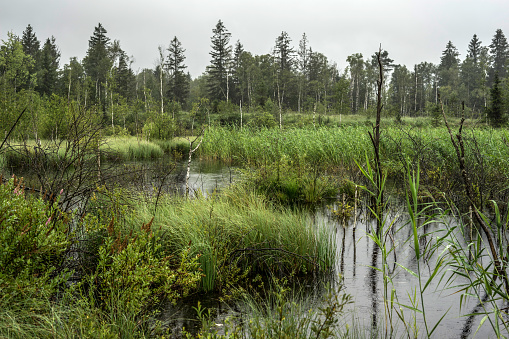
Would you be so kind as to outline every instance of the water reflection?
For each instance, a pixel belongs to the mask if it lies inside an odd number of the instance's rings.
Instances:
[[[371,326],[373,330],[376,330],[378,326],[378,320],[377,316],[378,312],[378,294],[379,296],[378,287],[378,279],[379,273],[375,267],[378,267],[378,263],[379,247],[373,245],[373,251],[371,257],[371,266],[368,270],[368,273],[370,289],[371,305],[372,306],[371,313]]]
[[[162,192],[175,194],[185,194],[185,190],[187,167],[187,162],[181,161],[176,162],[170,158],[163,158],[157,161],[145,162],[132,162],[124,164],[124,167],[130,175],[123,175],[123,182],[119,183],[120,185],[134,188],[149,195],[154,195]],[[236,168],[225,166],[220,163],[195,159],[191,164],[189,181],[190,195],[202,194],[206,196],[232,183],[236,177]]]
[[[361,324],[366,324],[378,333],[390,325],[391,317],[399,329],[398,335],[403,335],[404,328],[395,314],[385,317],[383,268],[388,274],[387,298],[390,299],[391,290],[395,288],[398,298],[397,302],[412,307],[411,299],[416,292],[419,296],[418,278],[410,272],[417,272],[417,259],[413,243],[413,229],[407,222],[408,218],[404,206],[392,206],[386,218],[386,226],[392,223],[392,227],[383,237],[387,251],[386,266],[382,267],[382,253],[376,244],[368,237],[369,233],[376,230],[376,221],[369,215],[369,211],[355,213],[360,218],[352,217],[348,225],[341,225],[328,215],[328,210],[324,209],[321,215],[315,216],[315,223],[325,223],[332,227],[337,227],[338,260],[337,269],[343,275],[347,292],[355,298],[351,311]],[[460,298],[464,291],[459,287],[452,289],[445,285],[452,273],[445,272],[442,281],[435,277],[427,288],[424,294],[424,302],[428,325],[431,329],[446,314],[433,334],[438,338],[458,338],[460,332],[466,338],[477,330],[484,315],[462,316],[474,311],[478,301],[475,297],[463,298],[460,310]],[[453,219],[447,219],[440,222],[425,224],[423,220],[418,220],[419,245],[422,253],[436,245],[438,237],[444,237],[447,232],[443,222],[454,225]],[[427,251],[421,259],[421,279],[425,282],[431,277],[439,256],[445,247],[441,247],[434,251]],[[407,308],[395,305],[395,311],[403,312],[408,322],[415,317],[419,333],[425,333],[422,314],[413,312]],[[475,334],[481,338],[495,335],[488,321]],[[469,281],[456,276],[452,285],[458,286]],[[422,308],[419,301],[417,308]],[[461,244],[466,248],[467,242]],[[389,251],[394,246],[394,251]]]

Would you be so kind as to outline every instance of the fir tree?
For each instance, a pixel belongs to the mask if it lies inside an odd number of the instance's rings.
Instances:
[[[56,91],[58,84],[58,73],[59,65],[60,53],[55,43],[55,39],[52,35],[52,37],[47,39],[45,43],[41,52],[40,61],[40,65],[41,67],[37,90],[40,93],[49,96]]]
[[[40,50],[40,42],[37,38],[34,31],[30,24],[29,24],[23,33],[22,39],[21,41],[23,46],[23,50],[26,55],[30,55],[35,60],[36,60]]]
[[[488,118],[491,125],[495,127],[500,127],[505,121],[505,109],[502,95],[502,91],[500,87],[500,80],[498,74],[499,73],[495,73],[494,78],[494,82],[490,92],[491,101],[491,105],[488,109]]]
[[[28,70],[30,75],[27,81],[21,87],[26,89],[35,87],[37,75],[41,67],[40,62],[40,53],[41,55],[40,46],[40,42],[37,38],[35,33],[31,25],[29,24],[23,33],[21,41],[25,55],[32,57],[33,63]]]
[[[239,39],[235,45],[234,51],[233,52],[232,67],[231,71],[232,75],[230,94],[232,101],[239,103],[242,100],[244,84],[240,82],[243,80],[241,75],[242,63],[242,54],[245,52],[242,44]]]
[[[275,69],[274,76],[276,98],[279,108],[279,125],[282,129],[282,110],[285,103],[287,91],[287,87],[291,79],[294,62],[294,49],[290,46],[291,40],[286,31],[283,31],[276,39],[274,51],[274,65]]]
[[[440,76],[439,83],[440,86],[453,86],[453,87],[457,84],[459,72],[459,53],[457,49],[450,40],[446,45],[446,49],[442,53],[441,61],[439,65],[439,72]]]
[[[181,43],[176,36],[172,40],[168,49],[169,54],[168,54],[166,66],[169,72],[169,86],[168,95],[172,101],[180,103],[181,105],[185,103],[189,95],[189,82],[185,70],[188,67],[184,64],[185,58],[185,49],[183,48]]]
[[[112,62],[109,56],[110,39],[106,36],[107,30],[99,23],[95,29],[93,34],[89,40],[89,47],[87,51],[87,54],[83,60],[83,65],[87,75],[91,78],[92,87],[92,97],[95,103],[100,104],[104,107],[105,103],[105,86],[107,74],[111,68]]]
[[[492,60],[491,66],[489,70],[489,83],[490,85],[494,83],[495,75],[498,74],[498,77],[503,79],[506,75],[506,69],[505,64],[509,57],[509,46],[506,38],[503,33],[501,29],[497,29],[496,33],[492,40],[492,42],[489,47]]]
[[[117,86],[117,90],[119,94],[123,97],[128,99],[133,97],[132,93],[134,93],[135,87],[135,77],[133,72],[131,68],[131,63],[129,58],[126,53],[121,49],[118,56],[118,64],[117,69],[115,75],[115,81]]]
[[[211,58],[211,65],[206,68],[209,76],[207,81],[209,93],[212,100],[229,100],[229,74],[231,58],[232,48],[229,44],[231,35],[225,27],[222,21],[220,19],[213,30],[213,35],[211,39],[212,45],[212,51],[210,52]]]
[[[473,60],[474,64],[478,64],[479,58],[481,51],[481,45],[482,43],[478,38],[476,34],[474,34],[468,46],[468,50],[467,57],[469,57]]]

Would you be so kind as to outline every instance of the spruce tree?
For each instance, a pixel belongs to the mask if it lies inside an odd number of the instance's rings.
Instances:
[[[291,79],[294,62],[294,49],[290,46],[291,40],[287,32],[283,31],[276,39],[274,51],[274,66],[275,70],[274,74],[275,78],[274,78],[276,98],[279,108],[279,125],[282,129],[282,110],[286,100],[287,88]]]
[[[471,57],[475,65],[476,64],[477,64],[479,60],[479,58],[481,51],[481,45],[482,43],[478,38],[476,34],[474,34],[468,46],[468,50],[467,57]]]
[[[37,74],[41,68],[40,63],[40,56],[41,52],[40,47],[40,42],[37,38],[35,33],[31,25],[29,24],[23,33],[21,41],[25,55],[32,57],[33,63],[29,69],[29,77],[26,82],[20,86],[26,89],[32,88],[36,85],[37,79]]]
[[[442,53],[441,61],[439,65],[440,78],[439,85],[442,86],[451,86],[455,84],[457,79],[458,74],[459,58],[458,59],[459,53],[457,49],[450,40],[446,45],[446,49]]]
[[[243,80],[241,74],[242,64],[242,55],[245,51],[243,46],[239,39],[237,40],[233,52],[232,67],[231,71],[232,75],[232,78],[230,90],[230,94],[232,101],[240,104],[240,101],[242,101],[244,84],[240,82]]]
[[[274,51],[276,67],[276,70],[281,73],[282,72],[287,72],[291,71],[294,63],[294,49],[290,46],[291,40],[287,32],[284,31],[277,37]]]
[[[302,108],[302,103],[307,95],[307,90],[309,79],[309,61],[311,50],[309,46],[308,38],[304,32],[299,43],[297,66],[298,74],[298,112],[301,112]]]
[[[501,29],[497,29],[496,33],[492,40],[492,43],[489,45],[492,62],[491,66],[489,70],[489,85],[494,83],[495,76],[497,73],[499,78],[505,78],[507,73],[505,65],[507,60],[509,59],[509,45],[505,36]]]
[[[105,101],[105,85],[108,71],[111,69],[112,61],[109,56],[110,40],[106,35],[107,31],[100,23],[95,27],[93,35],[89,38],[89,47],[87,51],[87,54],[83,60],[83,65],[86,72],[86,75],[90,77],[92,85],[91,92],[94,103],[101,104],[104,109]]]
[[[502,91],[500,87],[500,80],[498,74],[499,73],[495,73],[494,78],[494,82],[492,87],[490,91],[491,103],[490,107],[488,109],[488,115],[489,123],[494,127],[500,127],[505,121],[505,109],[502,95]]]
[[[45,43],[41,52],[40,61],[40,66],[41,66],[37,89],[39,93],[49,96],[56,91],[58,84],[58,73],[59,65],[60,53],[55,43],[55,39],[52,35],[52,37],[47,39]]]
[[[212,50],[210,54],[212,58],[211,63],[207,68],[207,72],[209,76],[207,80],[208,89],[211,100],[229,100],[229,75],[231,58],[232,48],[229,44],[231,35],[226,28],[220,19],[213,30],[213,35],[211,39],[212,45]]]
[[[39,52],[40,46],[40,41],[38,40],[34,31],[30,24],[29,24],[23,33],[22,40],[23,49],[24,53],[31,56],[35,59]]]
[[[189,82],[185,70],[188,67],[184,64],[185,58],[185,49],[183,48],[181,43],[176,36],[172,40],[168,49],[169,54],[168,54],[166,66],[169,73],[169,86],[168,95],[171,100],[177,102],[181,105],[185,103],[189,95]]]
[[[131,99],[134,95],[135,89],[135,76],[131,68],[131,63],[129,58],[126,53],[121,49],[118,54],[118,65],[116,70],[115,77],[116,87],[119,94],[123,97],[127,99]]]

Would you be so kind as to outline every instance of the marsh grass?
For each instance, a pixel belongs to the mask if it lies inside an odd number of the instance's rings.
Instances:
[[[200,255],[199,259],[204,275],[201,288],[206,291],[226,289],[239,283],[248,274],[271,274],[287,276],[304,275],[313,272],[326,272],[332,268],[335,258],[335,245],[331,231],[323,227],[315,228],[306,214],[285,209],[273,209],[261,195],[236,187],[232,187],[212,196],[207,199],[201,196],[188,200],[183,198],[166,196],[161,198],[153,223],[155,228],[160,228],[163,235],[161,241],[168,251],[175,254],[189,247],[191,255]],[[147,219],[153,212],[153,205],[148,202],[139,202],[135,207],[137,218]]]
[[[184,137],[176,137],[171,140],[153,140],[153,142],[159,146],[165,153],[170,154],[179,154],[184,155],[189,153],[189,141]],[[191,140],[195,138],[191,137]]]
[[[267,284],[259,291],[243,292],[239,302],[239,309],[231,316],[224,320],[225,329],[223,334],[219,334],[211,318],[211,312],[202,307],[199,302],[195,309],[201,322],[201,330],[196,337],[231,338],[314,338],[349,337],[349,326],[343,321],[344,307],[352,302],[351,296],[345,293],[341,278],[334,288],[329,282],[318,288],[321,292],[321,296],[317,299],[309,295],[301,288],[289,285],[286,280],[272,277]]]
[[[281,187],[290,195],[296,191],[295,187],[304,182],[300,178],[311,178],[310,184],[318,177],[343,177],[355,182],[363,179],[360,175],[356,163],[365,164],[365,155],[371,153],[371,142],[368,134],[372,124],[350,124],[339,127],[289,128],[281,130],[274,128],[234,128],[212,127],[207,130],[199,153],[202,158],[217,159],[253,170],[275,172],[276,183],[281,179],[287,179],[287,188]],[[406,165],[408,161],[420,167],[421,177],[420,196],[426,195],[434,199],[440,199],[440,192],[452,193],[455,197],[454,204],[460,204],[466,200],[461,188],[461,176],[454,147],[450,144],[450,136],[445,128],[422,124],[413,123],[395,124],[382,121],[384,124],[380,146],[380,154],[382,165],[392,183],[399,183],[399,190],[404,186],[406,174]],[[487,202],[492,198],[500,202],[509,200],[509,193],[501,188],[509,184],[509,148],[506,143],[507,133],[501,129],[481,128],[474,125],[463,129],[466,152],[465,157],[466,167],[471,168],[472,179],[476,184],[476,198],[483,207],[493,207]],[[306,196],[311,201],[316,200],[312,193]],[[282,171],[286,165],[291,171]],[[292,179],[299,178],[300,183]]]
[[[0,312],[0,337],[5,338],[117,338],[144,338],[159,334],[164,334],[164,331],[156,320],[150,316],[140,316],[138,312],[122,307],[121,295],[111,295],[110,301],[112,307],[108,313],[98,308],[93,300],[73,297],[69,292],[57,302],[39,298],[26,299],[21,303],[5,305]]]
[[[145,160],[157,159],[162,157],[164,153],[163,149],[155,143],[144,140],[139,140],[134,137],[117,137],[113,138],[107,138],[100,148],[102,154],[105,159],[112,161],[122,161]]]
[[[149,141],[127,136],[108,137],[101,141],[99,148],[102,160],[122,162],[127,161],[133,161],[154,160],[162,157],[165,153],[175,155],[184,154],[189,147],[187,140],[176,139],[169,141]],[[66,140],[42,140],[38,143],[33,140],[29,140],[21,143],[14,143],[3,151],[0,155],[0,167],[13,167],[18,168],[23,166],[30,167],[29,161],[36,156],[43,157],[46,163],[55,167],[65,159],[68,146]]]

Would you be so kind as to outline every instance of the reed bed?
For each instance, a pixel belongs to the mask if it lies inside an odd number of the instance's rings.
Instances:
[[[365,152],[369,150],[369,137],[365,132],[366,128],[348,126],[344,128],[292,129],[280,131],[279,129],[251,129],[247,128],[241,129],[210,128],[206,133],[203,144],[200,150],[200,155],[252,165],[263,165],[267,163],[276,161],[283,156],[293,160],[297,166],[303,166],[307,163],[314,163],[318,161],[324,161],[333,166],[340,166],[346,163],[352,163],[357,157],[364,156]],[[348,137],[355,134],[356,138]]]
[[[202,156],[234,161],[241,163],[247,162],[251,165],[262,165],[266,161],[275,161],[281,157],[288,157],[298,164],[305,162],[309,163],[324,162],[331,166],[338,166],[364,160],[367,154],[372,152],[369,134],[371,127],[359,125],[349,125],[344,127],[334,128],[305,128],[280,130],[263,128],[264,129],[236,128],[230,129],[219,127],[212,127],[207,130],[200,152]],[[422,157],[428,155],[432,159],[447,164],[456,155],[450,143],[450,138],[446,129],[429,127],[415,128],[405,128],[404,126],[392,125],[384,128],[382,135],[382,154],[388,163],[397,156]],[[466,129],[466,139],[471,145],[474,153],[476,144],[485,159],[487,165],[495,170],[501,169],[506,163],[506,158],[509,153],[509,148],[507,144],[508,133],[503,130],[487,129]]]
[[[372,153],[372,146],[369,134],[373,127],[360,124],[329,128],[324,127],[289,129],[256,129],[252,128],[232,129],[213,127],[207,130],[202,146],[199,151],[201,157],[207,157],[233,163],[250,168],[266,168],[275,164],[285,163],[295,171],[301,173],[313,170],[334,175],[358,175],[358,164],[363,164]],[[434,191],[461,190],[461,176],[455,150],[452,146],[448,132],[445,128],[426,125],[418,127],[407,125],[389,124],[382,129],[380,154],[383,168],[393,182],[402,182],[408,161],[421,168],[423,189]],[[501,202],[509,197],[503,188],[509,186],[509,158],[508,133],[501,129],[464,127],[463,132],[466,151],[465,161],[479,187],[480,200],[496,199]]]
[[[40,162],[42,156],[47,164],[55,166],[64,160],[71,150],[76,145],[70,145],[66,140],[41,140],[38,144],[33,140],[29,140],[25,142],[13,144],[0,155],[1,159],[0,164],[4,167],[17,167],[30,166],[30,161],[37,158]],[[101,142],[99,148],[102,160],[113,161],[121,161],[152,160],[164,156],[164,149],[156,143],[144,140],[140,140],[134,137],[110,137]],[[92,151],[91,154],[96,153]]]

